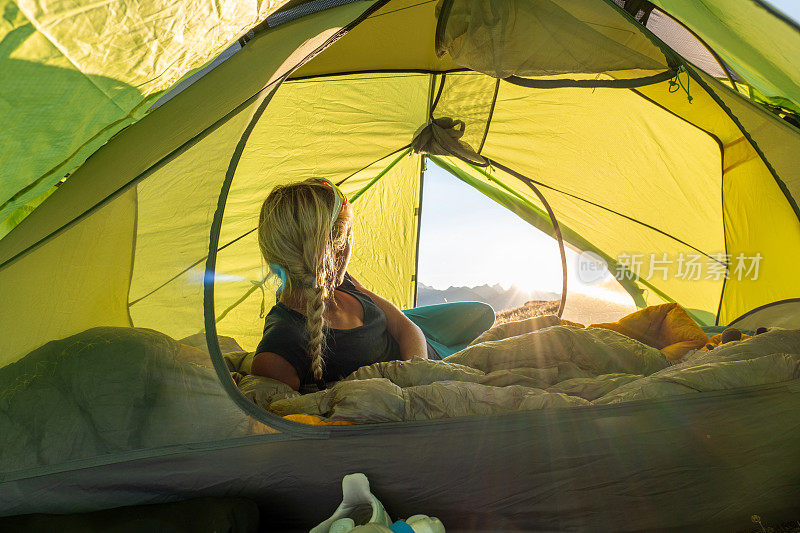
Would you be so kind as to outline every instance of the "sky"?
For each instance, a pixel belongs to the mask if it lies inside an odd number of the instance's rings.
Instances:
[[[507,288],[512,283],[525,290],[542,290],[558,292],[561,286],[561,270],[557,242],[465,183],[428,161],[424,179],[420,249],[419,280],[427,285],[443,288],[450,286],[470,286],[499,283]]]
[[[507,288],[513,284],[522,289],[561,293],[561,265],[556,241],[429,161],[424,179],[418,280],[422,283],[442,289],[451,286],[473,286],[497,283]],[[569,276],[567,289],[619,302],[633,303],[621,288],[612,292],[607,291],[611,274],[605,274],[605,290],[594,284],[584,284],[575,277],[577,254],[568,249],[567,256]],[[770,0],[770,4],[795,20],[800,21],[800,0]]]
[[[441,289],[451,286],[470,286],[501,284],[505,289],[513,285],[525,291],[542,291],[560,294],[562,285],[560,257],[557,242],[465,183],[428,161],[424,179],[418,278],[421,283]],[[578,255],[567,247],[568,277],[568,290],[624,304],[633,304],[632,300],[616,282],[607,270],[596,281],[605,283],[584,283],[576,277]]]
[[[775,7],[796,21],[800,21],[800,0],[768,0],[767,2]]]

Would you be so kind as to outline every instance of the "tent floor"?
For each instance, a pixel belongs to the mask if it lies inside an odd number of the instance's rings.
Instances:
[[[82,533],[88,531],[121,532],[130,533],[143,532],[208,532],[251,533],[259,530],[259,510],[257,505],[250,500],[238,498],[221,498],[205,497],[178,502],[122,507],[93,512],[67,515],[33,514],[0,518],[0,531],[58,531],[62,533]]]
[[[440,518],[449,530],[563,531],[568,530],[711,530],[732,531],[752,529],[751,515],[758,514],[766,524],[778,524],[800,517],[800,465],[797,461],[797,443],[800,439],[800,379],[782,384],[588,408],[558,409],[397,424],[366,425],[305,439],[282,434],[260,435],[222,442],[165,448],[95,466],[75,465],[68,471],[35,474],[0,483],[0,515],[93,511],[127,505],[160,503],[203,497],[251,499],[260,506],[261,527],[282,530],[307,528],[330,516],[341,500],[341,477],[361,471],[368,476],[373,491],[393,518],[422,513]]]

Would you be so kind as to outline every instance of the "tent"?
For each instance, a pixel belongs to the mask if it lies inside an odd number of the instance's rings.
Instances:
[[[333,1],[229,3],[146,2],[78,6],[9,1],[2,24],[2,111],[11,118],[3,132],[0,262],[0,364],[13,381],[0,398],[0,414],[16,426],[1,438],[0,514],[80,511],[222,493],[248,494],[276,512],[274,524],[298,526],[325,517],[321,502],[335,501],[342,474],[364,470],[389,508],[431,514],[460,527],[667,529],[716,522],[722,529],[755,512],[792,510],[800,474],[784,463],[800,432],[796,383],[649,403],[366,427],[311,427],[281,419],[256,407],[239,393],[223,360],[218,336],[232,337],[245,349],[255,348],[275,286],[259,256],[255,232],[258,204],[273,185],[321,174],[340,184],[357,213],[353,275],[403,308],[414,306],[423,166],[436,163],[548,234],[557,233],[547,209],[554,211],[563,240],[575,249],[592,252],[616,272],[638,306],[677,301],[702,325],[799,327],[800,175],[794,114],[800,107],[799,29],[761,2],[562,0]],[[179,416],[184,424],[120,438],[115,419],[91,420],[92,431],[113,427],[117,441],[76,442],[71,419],[13,407],[28,390],[30,405],[67,405],[65,386],[88,402],[108,402],[115,385],[138,366],[149,365],[133,382],[129,405]],[[172,366],[158,367],[154,353],[105,351],[74,366],[68,386],[47,371],[105,340],[99,327],[146,328],[176,339],[203,337],[218,381]],[[666,273],[635,267],[635,254],[672,261]],[[242,48],[165,96],[165,92],[231,47]],[[691,258],[709,268],[698,278],[679,275],[678,264]],[[67,443],[81,456],[49,454],[45,443]],[[109,387],[82,387],[74,381],[87,375]],[[204,404],[197,402],[196,380],[202,381]],[[178,349],[162,338],[159,350]]]

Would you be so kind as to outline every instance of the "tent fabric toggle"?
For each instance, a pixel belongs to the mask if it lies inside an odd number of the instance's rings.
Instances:
[[[567,272],[566,257],[563,239],[555,214],[544,196],[531,179],[479,154],[467,143],[460,140],[465,131],[465,122],[447,117],[434,118],[424,127],[420,131],[411,143],[411,149],[416,153],[443,156],[453,156],[475,167],[481,167],[496,166],[525,183],[538,197],[547,211],[553,226],[560,252],[562,267],[562,293],[557,316],[562,316],[566,304],[567,284]]]
[[[487,160],[479,154],[467,143],[461,140],[465,130],[465,122],[447,117],[442,117],[431,120],[417,135],[411,143],[412,150],[418,154],[425,154],[456,157],[470,164],[483,167],[488,165]]]

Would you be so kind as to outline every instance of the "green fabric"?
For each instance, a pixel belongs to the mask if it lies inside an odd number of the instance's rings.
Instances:
[[[500,78],[511,76],[578,76],[587,74],[612,73],[619,78],[640,77],[642,71],[663,71],[668,67],[663,53],[641,33],[622,32],[617,28],[627,25],[624,16],[610,5],[594,0],[543,0],[536,2],[517,0],[494,2],[487,0],[455,0],[447,3],[443,10],[447,18],[437,41],[437,51],[440,55],[449,54],[459,65]]]
[[[308,18],[278,27],[283,31],[263,33],[248,43],[249,53],[237,54],[196,83],[109,142],[65,181],[44,203],[0,241],[0,292],[4,296],[0,311],[4,331],[16,331],[0,353],[0,365],[12,362],[45,342],[101,325],[151,327],[180,338],[203,330],[202,291],[203,263],[208,249],[208,230],[230,154],[250,116],[249,98],[285,72],[369,6],[357,2],[334,10],[324,17]],[[58,319],[38,320],[59,308],[54,302],[66,303]],[[223,310],[247,290],[235,290],[219,309]],[[373,161],[389,151],[377,146],[365,162]],[[250,67],[250,52],[263,58],[258,69]],[[250,279],[262,280],[256,246],[252,251],[259,273]],[[410,296],[412,272],[407,272],[403,288]],[[147,301],[140,298],[163,285]],[[247,208],[251,220],[257,208]],[[416,239],[410,229],[408,239]],[[258,303],[253,314],[258,319]]]
[[[15,517],[0,518],[0,529],[11,531],[58,531],[62,533],[81,533],[87,531],[105,531],[111,533],[146,533],[156,531],[187,531],[212,533],[222,531],[233,533],[253,533],[259,530],[259,509],[253,501],[241,498],[215,498],[207,497],[178,502],[117,508],[89,513],[62,515],[34,514]]]
[[[0,239],[14,228],[46,199],[51,194],[57,190],[55,186],[46,191],[39,197],[13,211],[9,217],[0,223]]]
[[[261,262],[254,233],[258,203],[272,186],[321,174],[341,184],[347,195],[361,194],[353,204],[356,211],[354,276],[404,308],[414,304],[422,157],[413,154],[397,158],[427,121],[431,104],[443,83],[433,116],[465,121],[464,143],[542,183],[572,246],[599,254],[613,271],[623,267],[616,258],[624,253],[669,254],[765,253],[770,264],[756,284],[721,279],[663,280],[646,272],[622,281],[639,306],[677,300],[701,322],[728,321],[758,305],[799,294],[792,250],[800,250],[800,230],[774,176],[736,123],[701,84],[690,84],[692,100],[665,81],[632,91],[609,88],[531,89],[512,85],[475,72],[434,75],[421,72],[389,72],[323,76],[337,69],[456,66],[449,54],[437,58],[434,48],[435,6],[395,0],[313,60],[279,88],[246,144],[226,202],[216,267],[215,306],[218,330],[251,349],[258,340],[262,310],[270,306],[274,285]],[[0,244],[0,262],[5,262],[86,212],[92,215],[0,270],[0,285],[13,303],[0,309],[8,328],[19,329],[2,358],[9,362],[42,342],[101,324],[147,326],[180,338],[204,330],[202,282],[209,227],[221,180],[238,137],[250,117],[251,96],[305,56],[312,36],[320,43],[366,7],[359,3],[303,18],[257,36],[242,51],[103,146]],[[797,187],[792,151],[780,148],[797,141],[798,134],[717,85],[709,85],[742,120],[790,192]],[[493,169],[477,170],[451,158],[447,163],[468,182],[545,231],[552,231],[537,198],[518,180]],[[612,9],[596,8],[635,35],[625,42],[614,32],[603,34],[652,57],[663,56],[637,27]],[[128,197],[127,214],[91,209],[106,197],[138,178],[135,197]],[[47,312],[51,296],[76,302],[67,319],[40,323],[32,318]],[[89,252],[91,239],[102,226],[119,236]],[[421,47],[410,28],[423,28],[429,48]],[[598,58],[576,47],[575,57]],[[562,9],[590,9],[586,2]],[[77,251],[65,261],[66,249]]]
[[[5,340],[0,355],[0,367],[12,362],[46,342],[65,337],[96,326],[132,326],[127,308],[127,296],[134,251],[131,244],[136,226],[136,190],[130,190],[83,219],[81,223],[75,225],[26,255],[24,260],[13,262],[0,271],[0,292],[3,296],[0,306],[0,322]]]
[[[62,464],[73,461],[149,448],[246,436],[251,432],[247,417],[237,409],[212,371],[186,358],[178,342],[162,333],[146,329],[101,327],[50,342],[15,363],[0,369],[0,473]]]
[[[778,16],[761,0],[734,2],[726,0],[704,0],[700,2],[689,2],[682,0],[652,0],[654,4],[685,24],[705,41],[743,78],[767,97],[782,97],[792,103],[792,111],[800,112],[800,64],[796,61],[800,54],[800,33],[796,24]]]
[[[495,318],[494,310],[489,305],[479,302],[453,302],[449,303],[425,306],[404,310],[403,313],[422,330],[426,338],[434,347],[443,359],[461,350],[481,334],[493,325]]]
[[[284,4],[287,0],[276,0],[254,3],[201,1],[178,5],[165,0],[147,0],[133,4],[115,1],[79,6],[69,2],[37,2],[25,0],[2,0],[0,6],[0,68],[0,111],[4,119],[0,137],[0,159],[3,163],[0,178],[0,223],[6,222],[14,211],[30,203],[77,168],[94,152],[120,131],[144,117],[156,97],[188,74],[210,61],[242,35]]]

